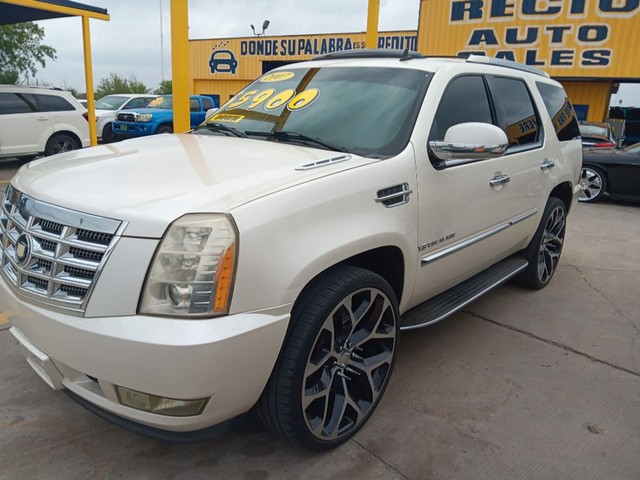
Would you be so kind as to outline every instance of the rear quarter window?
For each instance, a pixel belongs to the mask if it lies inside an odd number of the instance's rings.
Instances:
[[[70,111],[74,111],[75,107],[65,99],[61,97],[53,95],[37,94],[33,96],[35,96],[38,104],[38,110],[42,112]]]
[[[564,90],[557,86],[541,82],[536,82],[537,88],[543,99],[544,104],[551,119],[557,136],[560,141],[566,141],[574,139],[580,136],[579,126],[574,109]]]

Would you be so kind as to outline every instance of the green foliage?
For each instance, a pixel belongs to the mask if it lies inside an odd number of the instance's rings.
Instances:
[[[155,89],[153,93],[155,94],[162,95],[168,95],[172,94],[172,80],[162,80],[160,83],[159,87]]]
[[[94,96],[98,99],[110,94],[127,93],[147,93],[151,90],[143,83],[137,80],[135,76],[131,75],[128,79],[115,73],[110,73],[108,77],[102,78],[99,82]]]
[[[37,63],[44,67],[47,58],[56,59],[56,50],[41,43],[44,37],[44,29],[31,22],[0,26],[0,83],[16,83],[20,75],[27,74],[35,77]]]

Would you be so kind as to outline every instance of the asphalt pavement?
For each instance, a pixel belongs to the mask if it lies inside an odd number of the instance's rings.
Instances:
[[[429,328],[403,333],[395,372],[381,405],[365,427],[345,445],[325,454],[314,454],[289,445],[266,432],[249,414],[213,430],[207,440],[186,444],[165,443],[141,436],[97,417],[62,393],[51,390],[28,366],[9,331],[0,331],[0,477],[4,479],[335,479],[556,479],[639,480],[640,472],[640,205],[605,202],[593,205],[578,205],[571,214],[561,265],[550,285],[541,291],[527,291],[510,284],[502,286],[445,321]],[[19,163],[4,163],[0,165],[0,191]],[[11,321],[0,305],[0,324]]]

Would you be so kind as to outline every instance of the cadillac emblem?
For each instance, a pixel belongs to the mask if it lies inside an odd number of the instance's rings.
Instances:
[[[31,241],[30,237],[26,236],[25,234],[21,234],[17,240],[15,249],[16,253],[16,259],[19,265],[23,267],[29,262],[31,255]]]

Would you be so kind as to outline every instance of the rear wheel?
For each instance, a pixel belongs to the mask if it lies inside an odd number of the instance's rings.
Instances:
[[[580,202],[590,203],[594,203],[601,199],[605,192],[606,188],[606,180],[603,172],[599,168],[588,166],[584,166],[581,171],[580,182],[581,191],[579,199]]]
[[[533,238],[523,254],[529,263],[528,267],[517,277],[517,281],[524,287],[532,289],[541,289],[547,285],[557,269],[564,242],[566,227],[566,206],[559,198],[551,197],[548,201],[541,221]]]
[[[45,150],[45,156],[48,156],[73,150],[80,148],[80,144],[77,139],[67,134],[54,134],[48,141]]]
[[[393,291],[386,281],[376,274],[360,268],[340,266],[324,274],[303,295],[292,312],[291,325],[276,366],[256,408],[259,416],[266,427],[296,444],[312,450],[325,450],[338,446],[353,436],[368,419],[378,404],[389,381],[395,360],[398,337],[398,307]]]

